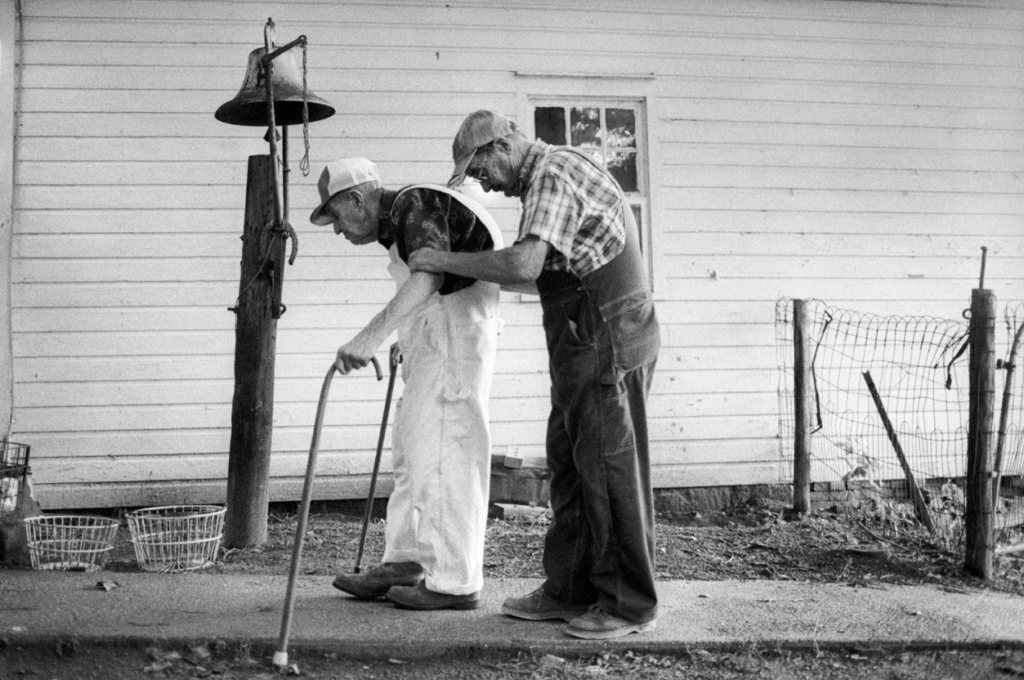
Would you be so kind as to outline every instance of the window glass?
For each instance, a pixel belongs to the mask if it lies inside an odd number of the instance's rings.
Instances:
[[[568,145],[586,152],[598,162],[606,167],[628,194],[644,194],[638,174],[639,154],[637,135],[637,113],[635,108],[609,107],[598,105],[555,106],[551,105],[534,107],[534,125],[537,138],[553,145]]]
[[[644,242],[644,227],[642,217],[642,210],[640,206],[636,204],[631,204],[631,208],[638,228],[640,239],[641,250],[643,250]]]
[[[534,112],[534,123],[537,138],[549,144],[561,146],[566,144],[566,130],[565,109],[561,107],[537,107]]]
[[[612,147],[636,147],[636,125],[635,112],[631,109],[605,108],[607,135],[607,146]]]
[[[621,187],[623,191],[629,193],[638,191],[636,152],[612,152],[604,159],[609,172],[614,177]]]
[[[573,107],[570,112],[571,134],[571,146],[591,149],[600,148],[602,144],[600,113],[599,107]]]

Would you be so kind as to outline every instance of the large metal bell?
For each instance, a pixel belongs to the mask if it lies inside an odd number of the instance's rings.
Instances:
[[[245,78],[241,88],[236,97],[220,106],[215,113],[215,118],[224,123],[246,126],[268,126],[270,122],[268,118],[265,73],[261,60],[266,52],[265,48],[257,48],[250,53]],[[303,85],[302,72],[293,49],[276,56],[272,62],[274,109],[275,122],[278,127],[303,123]],[[333,115],[336,111],[328,102],[306,90],[309,122],[325,119]]]

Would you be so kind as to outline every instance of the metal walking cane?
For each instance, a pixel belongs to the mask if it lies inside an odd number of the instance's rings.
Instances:
[[[360,573],[360,565],[363,554],[366,536],[374,499],[375,489],[387,427],[390,407],[396,375],[397,367],[402,359],[398,343],[394,343],[390,348],[389,366],[390,374],[377,448],[371,479],[368,497],[366,503],[354,570],[356,574]]]
[[[281,669],[288,665],[288,654],[287,650],[292,616],[294,608],[294,588],[300,564],[304,537],[306,530],[321,429],[327,399],[334,372],[338,370],[333,362],[325,377],[321,390],[307,465],[295,539],[287,587],[278,648],[273,657],[273,664]],[[374,366],[378,380],[383,380],[383,375],[377,360],[374,356],[371,360]],[[389,399],[391,391],[389,386]]]

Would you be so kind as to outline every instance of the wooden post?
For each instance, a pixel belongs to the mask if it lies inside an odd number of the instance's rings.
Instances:
[[[810,511],[810,452],[811,420],[809,407],[809,391],[811,383],[811,362],[812,356],[808,328],[806,300],[794,300],[793,307],[794,373],[794,417],[795,423],[794,454],[793,508],[796,513],[805,514]]]
[[[890,442],[894,449],[902,468],[909,487],[909,492],[918,518],[930,532],[934,533],[935,527],[922,492],[916,482],[913,474],[889,417],[869,371],[864,371],[863,376],[884,426]]]
[[[283,267],[285,243],[280,234],[274,232],[275,222],[273,167],[270,155],[255,155],[248,158],[247,191],[242,253],[240,291],[236,312],[235,380],[227,487],[227,509],[225,517],[224,544],[229,549],[263,544],[267,537],[267,512],[269,500],[269,472],[273,415],[274,380],[277,322],[272,316],[271,304],[275,275]]]
[[[965,530],[965,571],[986,581],[992,578],[993,539],[992,452],[995,393],[995,296],[990,290],[980,288],[972,290],[971,315],[969,329],[970,354],[969,369],[969,425],[967,455]]]
[[[1005,369],[1004,388],[1001,406],[995,453],[993,489],[993,512],[997,511],[999,503],[1004,450],[1007,433],[1007,422],[1011,409],[1014,383],[1013,376],[1016,365],[1018,352],[1024,333],[1024,323],[1020,323],[1011,344],[1010,350],[1006,362],[997,361],[995,366],[999,369]]]

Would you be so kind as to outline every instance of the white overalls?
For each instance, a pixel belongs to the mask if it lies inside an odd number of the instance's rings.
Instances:
[[[435,293],[398,328],[404,392],[396,407],[392,451],[395,486],[388,503],[384,562],[416,562],[424,568],[426,589],[439,593],[462,595],[477,592],[483,587],[483,560],[490,478],[490,442],[488,404],[500,321],[498,317],[499,285],[479,280],[468,288],[443,296]],[[503,247],[502,235],[492,217],[475,201],[441,186],[418,185],[410,188],[427,188],[449,194],[471,209],[489,230],[496,250]],[[411,274],[393,244],[389,252],[391,263],[388,268],[399,288]]]

